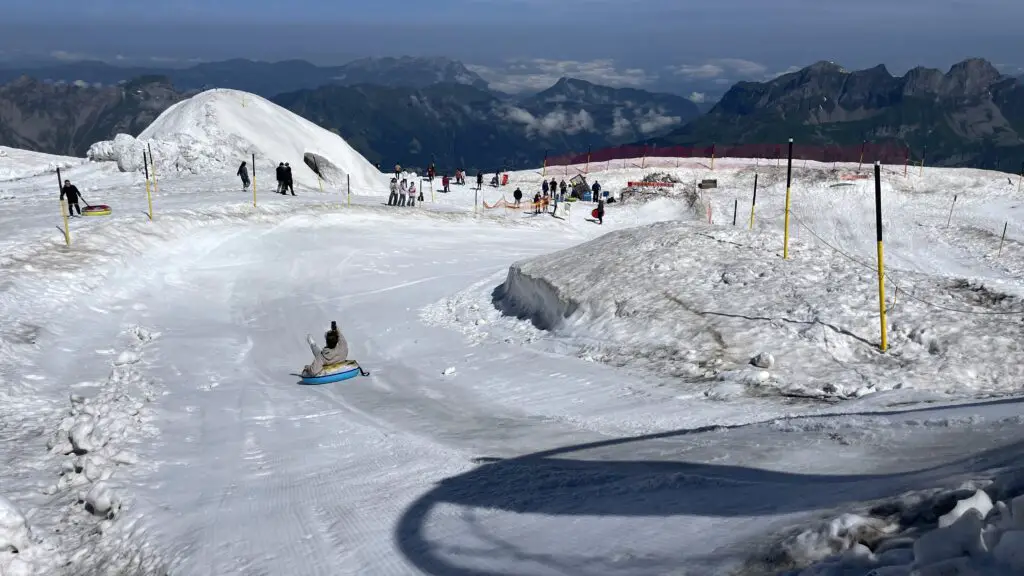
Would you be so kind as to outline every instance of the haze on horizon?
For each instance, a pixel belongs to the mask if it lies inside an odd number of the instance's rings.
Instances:
[[[336,64],[366,56],[447,56],[461,60],[498,88],[511,92],[542,89],[564,75],[611,85],[663,90],[720,92],[738,80],[760,80],[821,60],[832,60],[852,70],[884,64],[897,75],[918,64],[944,69],[968,57],[985,57],[1006,73],[1020,74],[1024,65],[1017,28],[1024,17],[1024,4],[1018,0],[866,0],[836,5],[815,0],[726,0],[689,4],[673,0],[436,0],[426,3],[409,0],[348,1],[299,0],[283,3],[266,0],[222,0],[215,4],[196,0],[157,3],[102,0],[80,3],[69,0],[8,0],[0,27],[0,59],[9,65],[39,57],[67,60],[96,59],[115,63],[172,66],[240,57],[261,60],[305,59],[318,64]]]

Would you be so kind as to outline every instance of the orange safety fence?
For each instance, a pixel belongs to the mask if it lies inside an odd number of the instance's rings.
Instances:
[[[661,147],[657,146],[623,146],[580,153],[573,153],[546,158],[545,167],[564,166],[588,166],[594,170],[635,167],[661,166],[665,163],[652,160],[669,158],[678,162],[689,159],[699,159],[709,165],[714,158],[753,158],[785,161],[788,153],[788,143],[780,144],[759,144]],[[794,144],[793,160],[805,160],[832,163],[836,162],[872,164],[877,161],[886,164],[906,165],[911,160],[911,152],[906,146],[894,143],[866,143],[855,146],[818,146]]]

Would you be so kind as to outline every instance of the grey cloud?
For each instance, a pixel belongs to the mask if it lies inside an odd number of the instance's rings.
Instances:
[[[580,110],[573,114],[561,109],[551,112],[541,117],[537,117],[522,108],[511,106],[505,112],[506,118],[524,124],[528,133],[535,133],[543,135],[547,135],[557,132],[575,134],[586,131],[593,132],[595,128],[593,117],[585,110]]]
[[[657,77],[640,68],[620,68],[612,59],[599,59],[587,61],[572,60],[530,59],[509,61],[502,66],[467,65],[467,67],[485,79],[494,89],[509,93],[537,92],[550,87],[563,77],[570,77],[614,87],[643,87],[654,81]]]

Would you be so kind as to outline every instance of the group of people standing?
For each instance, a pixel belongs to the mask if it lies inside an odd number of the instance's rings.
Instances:
[[[415,182],[402,177],[400,182],[397,175],[390,180],[390,192],[387,204],[389,206],[415,206],[416,199],[423,200],[422,190],[417,191]]]
[[[289,162],[281,162],[276,168],[276,173],[277,187],[276,192],[285,196],[290,191],[291,195],[295,196],[292,170]],[[243,190],[248,189],[251,183],[247,161],[243,161],[235,174],[241,178]]]

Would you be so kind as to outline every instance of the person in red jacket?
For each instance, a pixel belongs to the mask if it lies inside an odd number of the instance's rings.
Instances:
[[[443,192],[447,193],[450,192],[449,188],[450,184],[450,180],[448,175],[446,173],[442,178],[442,180]]]

